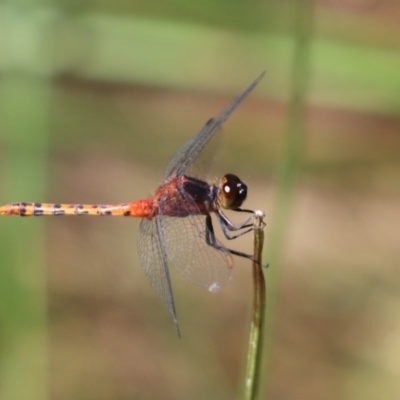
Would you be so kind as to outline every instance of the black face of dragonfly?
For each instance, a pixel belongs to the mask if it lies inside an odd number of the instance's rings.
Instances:
[[[228,209],[236,209],[240,207],[245,200],[247,196],[247,188],[246,184],[241,181],[236,175],[232,174],[225,174],[221,180],[219,187],[218,194],[218,198],[219,202],[223,208]]]

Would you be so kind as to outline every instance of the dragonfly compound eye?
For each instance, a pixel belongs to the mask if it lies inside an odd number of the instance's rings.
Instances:
[[[240,207],[245,200],[247,196],[247,187],[236,175],[230,174],[226,174],[221,181],[219,195],[219,200],[221,205],[226,209],[235,209]]]

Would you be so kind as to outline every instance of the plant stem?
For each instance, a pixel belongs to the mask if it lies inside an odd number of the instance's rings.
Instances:
[[[263,339],[263,333],[266,299],[266,289],[262,263],[262,252],[264,240],[263,224],[263,214],[260,212],[256,212],[256,219],[254,233],[254,251],[253,256],[254,258],[252,271],[253,273],[253,283],[254,287],[252,316],[249,339],[247,362],[245,381],[245,393],[244,397],[246,400],[255,399],[258,392]]]

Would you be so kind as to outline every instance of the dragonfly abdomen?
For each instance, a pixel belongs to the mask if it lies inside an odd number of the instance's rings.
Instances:
[[[97,204],[71,204],[49,203],[31,203],[25,202],[13,203],[0,207],[0,214],[8,215],[31,216],[47,216],[52,215],[56,216],[73,215],[113,216],[148,216],[148,210],[149,206],[147,203],[141,204],[146,201],[144,200],[138,202],[142,206],[138,209],[132,206],[132,203],[124,203],[111,205]]]

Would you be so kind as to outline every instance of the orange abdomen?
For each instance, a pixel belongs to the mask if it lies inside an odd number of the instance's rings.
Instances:
[[[26,203],[28,202],[13,203],[0,207],[0,214],[8,215],[31,216],[47,216],[52,215],[56,216],[71,215],[84,215],[107,216],[121,216],[144,217],[152,217],[154,214],[154,203],[153,199],[144,199],[131,202],[111,205],[91,204],[70,204],[48,203]]]

